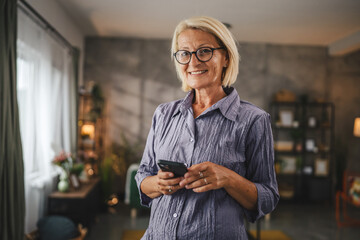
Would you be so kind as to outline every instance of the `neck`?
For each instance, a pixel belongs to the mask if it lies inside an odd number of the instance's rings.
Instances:
[[[195,118],[208,108],[226,96],[226,94],[223,89],[222,86],[217,87],[219,88],[213,89],[195,89],[195,96],[193,104],[192,104],[194,112],[194,116]]]

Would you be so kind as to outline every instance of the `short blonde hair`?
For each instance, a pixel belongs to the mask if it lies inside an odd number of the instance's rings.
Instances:
[[[185,30],[190,29],[198,29],[211,34],[215,36],[220,45],[226,48],[228,60],[229,61],[222,80],[222,86],[227,87],[231,86],[237,79],[239,64],[240,56],[237,48],[236,43],[232,34],[224,24],[217,20],[213,18],[205,16],[201,16],[199,17],[194,17],[184,20],[179,23],[175,29],[172,40],[171,53],[172,60],[174,57],[174,53],[179,50],[178,45],[178,38],[181,33]],[[175,61],[175,65],[178,77],[182,82],[182,89],[187,92],[193,88],[189,87],[184,80],[184,76],[181,71],[179,62]]]

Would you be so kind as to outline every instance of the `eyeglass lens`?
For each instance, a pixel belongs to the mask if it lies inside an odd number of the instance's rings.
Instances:
[[[195,53],[196,56],[198,60],[204,62],[209,61],[212,57],[213,53],[213,49],[209,48],[199,48]],[[191,52],[183,50],[178,50],[180,51],[176,52],[175,57],[179,63],[184,64],[186,64],[190,62],[192,55],[195,52]]]

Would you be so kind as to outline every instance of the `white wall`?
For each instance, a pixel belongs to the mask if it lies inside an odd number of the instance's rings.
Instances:
[[[83,71],[84,49],[84,34],[78,26],[64,10],[55,0],[27,0],[28,3],[45,19],[69,42],[74,46],[80,49],[80,55],[79,78],[79,86],[83,85]]]

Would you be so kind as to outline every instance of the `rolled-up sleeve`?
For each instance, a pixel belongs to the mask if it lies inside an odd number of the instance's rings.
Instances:
[[[248,165],[246,177],[248,179],[254,183],[257,189],[258,196],[257,205],[257,209],[253,211],[248,210],[244,210],[247,218],[251,223],[268,213],[274,210],[279,200],[279,196],[274,164],[274,156],[273,139],[271,127],[270,114],[264,113],[255,119],[249,130],[247,137],[246,150],[246,157]]]
[[[152,122],[152,125],[149,133],[141,162],[136,175],[135,174],[135,178],[139,190],[141,205],[148,207],[150,207],[152,199],[142,192],[140,186],[142,182],[146,177],[156,175],[158,169],[156,165],[156,158],[154,150],[155,138],[155,134],[156,118],[158,111],[159,113],[158,109],[157,109],[154,114]]]

